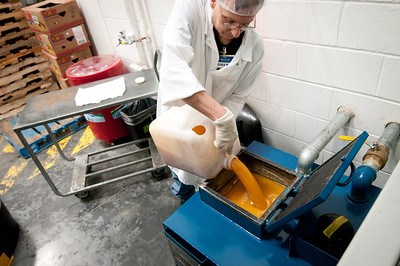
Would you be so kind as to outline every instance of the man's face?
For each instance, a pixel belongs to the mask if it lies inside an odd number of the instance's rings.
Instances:
[[[219,34],[220,40],[223,44],[227,44],[234,38],[239,37],[242,31],[241,27],[245,27],[249,25],[253,20],[255,16],[242,16],[234,14],[223,8],[215,0],[211,0],[211,7],[213,8],[212,19],[213,24],[215,28]]]

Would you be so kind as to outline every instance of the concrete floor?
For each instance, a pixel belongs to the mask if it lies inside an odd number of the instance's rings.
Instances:
[[[74,196],[62,197],[55,195],[31,159],[23,159],[16,150],[12,151],[4,137],[0,135],[1,178],[0,185],[0,198],[20,227],[19,240],[14,255],[14,259],[11,265],[113,265],[175,265],[166,239],[163,232],[162,222],[180,207],[180,202],[170,191],[172,180],[169,173],[167,178],[156,180],[150,173],[92,190],[88,198],[81,200]],[[61,192],[68,192],[70,187],[74,163],[63,160],[59,155],[51,152],[51,148],[38,153],[40,161],[49,166],[48,172]],[[86,130],[80,130],[71,136],[64,148],[65,154],[69,156]],[[73,156],[103,149],[108,145],[103,141],[95,140],[91,145],[81,150]]]

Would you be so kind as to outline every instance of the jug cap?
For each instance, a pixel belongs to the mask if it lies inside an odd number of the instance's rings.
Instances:
[[[232,154],[226,154],[223,162],[223,167],[226,169],[230,170],[232,169],[231,166],[232,161],[235,157],[236,158],[238,157]]]

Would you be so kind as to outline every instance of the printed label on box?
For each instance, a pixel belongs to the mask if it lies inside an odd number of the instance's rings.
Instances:
[[[47,10],[42,11],[43,17],[46,19],[53,16],[57,15],[57,13],[56,9],[52,8]]]
[[[83,44],[87,42],[84,32],[81,25],[75,27],[73,27],[72,30],[74,34],[78,45],[79,45]]]
[[[34,23],[39,24],[39,22],[37,16],[32,15],[32,20]]]
[[[57,58],[57,62],[60,66],[67,63],[69,63],[76,57],[73,55],[69,55],[59,58]]]
[[[60,41],[66,40],[65,39],[65,38],[63,34],[58,34],[54,35],[51,35],[50,38],[51,42],[56,43]]]

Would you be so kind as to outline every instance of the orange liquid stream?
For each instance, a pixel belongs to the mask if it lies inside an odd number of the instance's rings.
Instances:
[[[232,169],[241,181],[244,186],[250,195],[256,207],[260,209],[265,209],[269,206],[262,191],[256,180],[253,175],[248,169],[238,158],[234,158],[231,163],[231,167]]]
[[[279,184],[259,174],[250,172],[255,179],[258,185],[264,196],[264,199],[267,205],[265,208],[257,208],[253,199],[254,197],[247,190],[242,182],[234,178],[227,184],[219,190],[219,193],[232,202],[237,205],[259,218],[260,218],[269,207],[284,190],[285,186]]]

